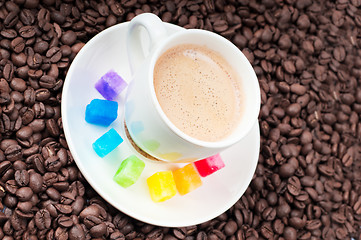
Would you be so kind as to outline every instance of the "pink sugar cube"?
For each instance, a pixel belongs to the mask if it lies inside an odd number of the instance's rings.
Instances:
[[[224,167],[225,167],[225,165],[220,155],[221,154],[216,154],[216,155],[194,162],[194,164],[197,169],[200,176],[205,177],[219,170]]]

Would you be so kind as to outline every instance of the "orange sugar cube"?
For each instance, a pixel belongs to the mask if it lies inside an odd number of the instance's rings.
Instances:
[[[183,167],[173,171],[174,180],[178,191],[181,195],[184,195],[194,190],[202,185],[202,182],[200,177],[197,171],[192,163],[188,164]]]

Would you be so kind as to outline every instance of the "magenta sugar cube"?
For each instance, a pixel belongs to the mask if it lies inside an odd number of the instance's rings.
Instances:
[[[96,82],[95,87],[98,91],[105,99],[109,100],[113,100],[124,90],[127,85],[127,84],[122,77],[118,75],[115,71],[111,70],[104,75]]]
[[[205,177],[219,170],[224,167],[225,167],[225,165],[220,155],[221,154],[216,154],[216,155],[194,162],[195,167],[196,167],[198,172],[200,176]]]

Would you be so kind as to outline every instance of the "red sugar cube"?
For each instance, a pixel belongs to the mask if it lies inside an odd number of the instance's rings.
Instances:
[[[200,175],[200,176],[205,177],[219,170],[224,167],[225,167],[225,165],[220,155],[221,154],[216,154],[216,155],[194,162],[194,164],[198,171]]]

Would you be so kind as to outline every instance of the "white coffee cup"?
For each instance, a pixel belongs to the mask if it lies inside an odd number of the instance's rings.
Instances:
[[[168,34],[162,21],[155,14],[145,13],[137,16],[130,21],[127,37],[127,46],[129,63],[132,74],[132,78],[128,88],[125,106],[125,122],[131,138],[137,146],[150,155],[160,160],[172,162],[189,162],[205,158],[216,154],[238,142],[245,137],[257,120],[260,108],[260,92],[258,80],[252,66],[242,52],[228,40],[210,31],[195,29],[183,30],[171,35]],[[214,142],[201,141],[187,135],[177,128],[166,116],[157,100],[153,82],[153,72],[156,61],[166,50],[181,44],[193,44],[205,46],[221,54],[238,74],[244,94],[243,101],[245,102],[243,112],[238,125],[230,135],[224,139]],[[140,32],[145,29],[149,39],[149,43],[144,45]],[[149,49],[143,49],[148,45]]]

